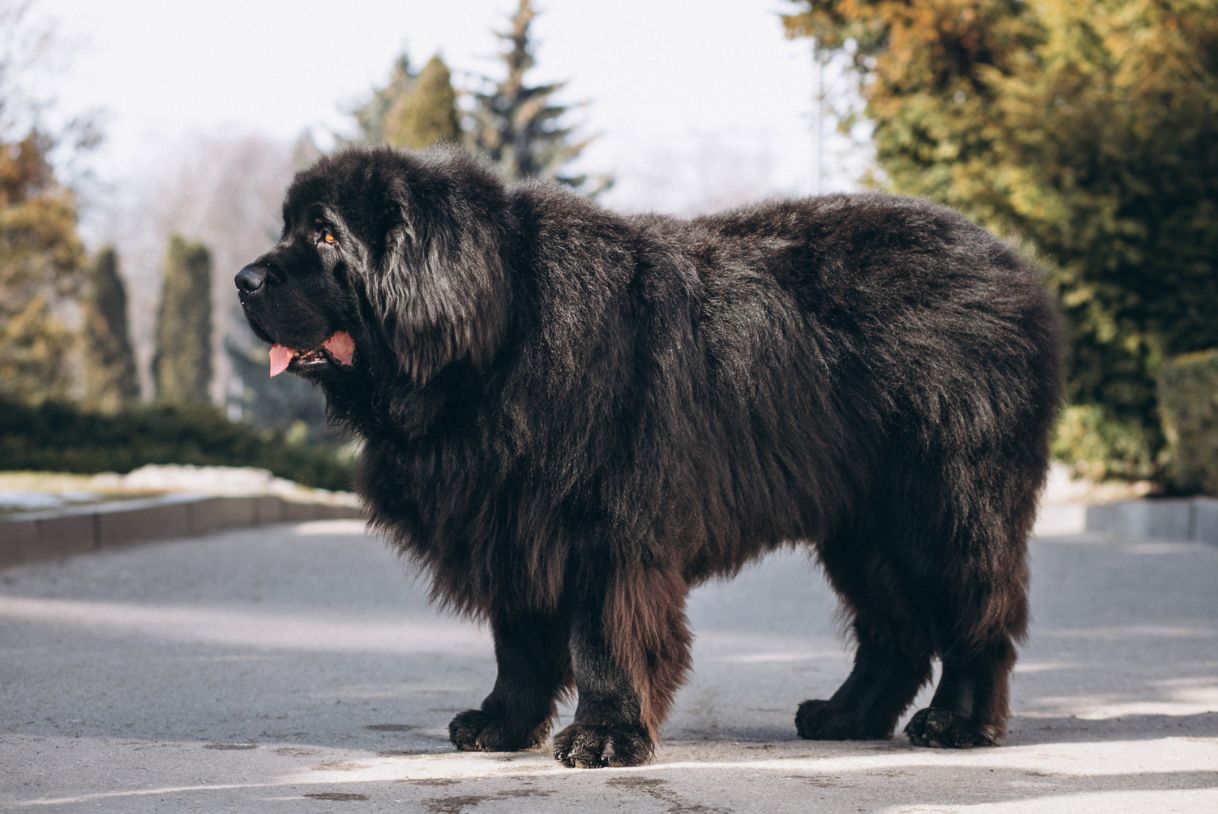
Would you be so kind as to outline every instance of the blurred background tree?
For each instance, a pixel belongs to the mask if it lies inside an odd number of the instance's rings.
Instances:
[[[525,77],[535,65],[534,45],[530,28],[537,13],[531,0],[520,0],[507,31],[496,34],[507,45],[501,56],[504,72],[500,79],[482,78],[482,89],[473,93],[474,106],[470,118],[468,146],[497,166],[507,178],[555,180],[592,197],[611,186],[610,177],[570,173],[567,168],[590,143],[590,139],[575,140],[573,127],[566,123],[572,106],[558,103],[555,97],[565,86],[563,82],[529,85]]]
[[[453,88],[449,68],[438,55],[432,57],[406,92],[393,101],[386,114],[383,126],[385,142],[394,147],[419,150],[440,144],[457,144],[462,139],[457,107],[457,95]]]
[[[353,142],[376,146],[387,144],[386,129],[386,122],[390,109],[399,104],[408,95],[414,84],[416,76],[412,69],[409,55],[403,51],[398,57],[391,69],[389,78],[384,85],[374,88],[369,98],[351,107],[349,111],[356,124],[356,135]]]
[[[85,249],[79,235],[76,194],[60,178],[49,156],[59,148],[85,150],[96,144],[96,130],[85,116],[53,127],[45,119],[53,100],[32,92],[31,76],[43,68],[57,47],[51,27],[30,20],[28,3],[0,2],[0,139],[0,349],[0,392],[33,402],[73,394],[74,370],[72,366],[74,299],[79,294],[84,274]]]
[[[87,291],[84,298],[83,353],[84,406],[105,412],[111,412],[139,400],[140,392],[135,359],[129,335],[126,290],[119,273],[117,252],[111,245],[98,252],[91,266]]]
[[[59,306],[78,293],[82,281],[85,252],[77,231],[77,214],[73,194],[59,183],[46,157],[48,143],[35,131],[16,142],[0,143],[0,348],[0,391],[32,401],[68,395],[72,389],[70,354],[75,343]]]
[[[445,143],[459,143],[497,167],[510,180],[540,179],[556,181],[592,197],[612,186],[611,176],[572,173],[569,169],[592,140],[576,138],[575,127],[567,122],[574,107],[556,100],[566,83],[529,84],[526,77],[535,66],[535,46],[531,28],[537,13],[531,0],[519,0],[506,32],[495,33],[506,45],[500,56],[503,72],[501,78],[469,77],[476,89],[463,92],[470,104],[464,109],[459,103],[463,94],[454,88],[450,69],[438,55],[432,57],[420,72],[414,73],[408,53],[399,55],[385,84],[373,89],[370,97],[350,109],[356,132],[354,142],[419,150]]]
[[[204,245],[176,235],[171,238],[164,270],[163,285],[157,319],[153,375],[156,399],[160,404],[208,404],[212,367],[211,281],[212,265],[210,253]]]
[[[800,8],[783,19],[789,36],[813,36],[819,48],[850,59],[873,131],[878,171],[872,183],[946,203],[1000,233],[1022,238],[1048,272],[1048,281],[1064,313],[1070,341],[1067,408],[1056,451],[1091,476],[1158,477],[1164,459],[1154,381],[1166,358],[1218,345],[1218,219],[1218,4],[1212,0],[930,0],[924,3],[792,0]]]

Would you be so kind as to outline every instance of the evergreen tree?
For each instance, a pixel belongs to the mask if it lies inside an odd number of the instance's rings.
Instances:
[[[432,56],[407,93],[394,101],[386,114],[382,130],[387,144],[396,147],[419,150],[443,143],[457,143],[462,139],[456,103],[457,97],[451,83],[451,75],[447,66],[439,56]]]
[[[52,142],[35,131],[9,144],[0,140],[0,393],[31,401],[68,396],[71,386],[69,363],[74,338],[59,316],[57,304],[78,292],[83,277],[84,249],[77,232],[77,215],[74,196],[58,182],[46,154]]]
[[[78,231],[77,197],[70,187],[77,158],[96,145],[98,135],[92,115],[47,116],[56,107],[46,79],[52,74],[49,57],[63,55],[53,21],[35,16],[32,3],[0,0],[0,394],[33,402],[72,395],[75,338],[65,324],[83,282],[85,253]]]
[[[129,336],[126,292],[118,270],[117,252],[111,247],[106,247],[94,258],[84,310],[84,368],[85,402],[87,406],[105,411],[112,411],[139,398],[139,387],[134,356]]]
[[[211,374],[211,298],[210,294],[211,256],[205,246],[175,235],[170,239],[155,333],[155,353],[153,361],[153,375],[157,402],[173,404],[207,403]]]
[[[485,79],[486,89],[474,95],[473,125],[469,139],[470,147],[499,167],[507,177],[517,179],[540,178],[554,180],[593,195],[606,189],[610,183],[608,178],[591,179],[584,175],[564,174],[564,167],[580,155],[590,141],[572,141],[573,128],[564,123],[570,108],[555,101],[554,97],[566,83],[529,85],[526,76],[535,63],[530,28],[536,14],[531,0],[520,0],[510,23],[510,31],[496,34],[507,46],[502,55],[505,73],[498,81]]]
[[[412,70],[408,54],[402,53],[396,60],[385,85],[374,89],[370,98],[350,111],[356,123],[357,135],[354,140],[359,143],[378,146],[387,144],[386,125],[391,110],[400,105],[414,87],[416,76]]]
[[[785,18],[789,34],[814,36],[821,47],[853,59],[885,182],[896,191],[933,198],[955,207],[993,229],[1025,239],[1049,269],[1049,281],[1066,316],[1072,348],[1068,369],[1068,395],[1073,404],[1091,411],[1111,440],[1096,444],[1125,448],[1110,474],[1152,475],[1161,443],[1154,388],[1156,372],[1170,355],[1218,346],[1218,238],[1218,82],[1218,3],[1213,0],[1037,0],[937,0],[923,4],[799,0],[800,11]]]

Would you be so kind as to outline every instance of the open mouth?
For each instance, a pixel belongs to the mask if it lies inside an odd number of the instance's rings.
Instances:
[[[318,348],[302,351],[276,343],[269,350],[269,373],[272,378],[289,369],[296,371],[308,371],[334,364],[341,367],[350,367],[354,364],[355,344],[350,334],[344,331],[338,331],[332,335]]]

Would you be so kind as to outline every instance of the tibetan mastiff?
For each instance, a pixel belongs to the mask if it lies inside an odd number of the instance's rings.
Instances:
[[[254,332],[269,344],[270,374],[288,370],[320,384],[333,416],[364,439],[357,485],[374,525],[426,570],[437,602],[491,625],[499,677],[480,707],[457,714],[448,729],[462,750],[515,751],[544,743],[560,696],[578,692],[574,720],[552,738],[555,758],[569,767],[630,766],[647,761],[690,663],[691,635],[684,608],[690,589],[782,546],[810,545],[844,605],[857,643],[852,673],[832,696],[798,705],[797,733],[809,739],[887,739],[939,658],[943,671],[932,700],[904,728],[914,745],[963,748],[1000,742],[1008,715],[1008,679],[1028,620],[1026,547],[1047,465],[1047,442],[1059,400],[1059,321],[1035,269],[1005,244],[946,208],[881,194],[837,195],[770,203],[696,219],[616,214],[551,183],[510,184],[461,152],[353,149],[322,159],[295,179],[286,195],[280,242],[236,275],[240,300]]]

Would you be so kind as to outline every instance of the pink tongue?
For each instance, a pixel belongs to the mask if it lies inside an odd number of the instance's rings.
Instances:
[[[285,371],[289,366],[296,353],[295,351],[279,344],[273,344],[269,351],[270,367],[270,377],[274,377]]]
[[[339,331],[326,340],[323,346],[334,360],[349,367],[353,362],[355,343],[351,336],[346,331]]]

